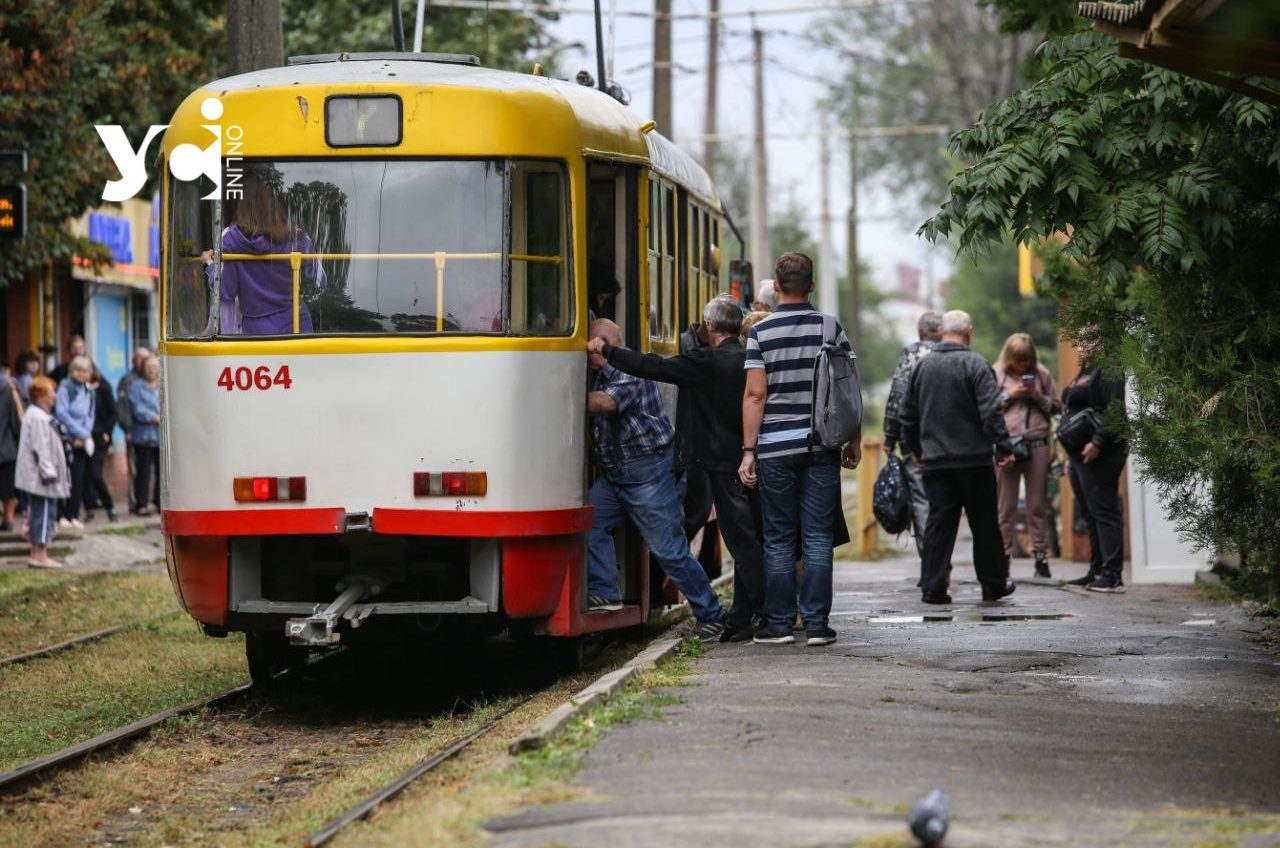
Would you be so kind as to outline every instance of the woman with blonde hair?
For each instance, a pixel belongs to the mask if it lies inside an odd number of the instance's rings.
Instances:
[[[1052,376],[1039,361],[1034,341],[1027,333],[1015,333],[1006,340],[995,369],[999,398],[1008,431],[1015,444],[1015,463],[997,471],[999,519],[1006,555],[1012,555],[1014,540],[1014,518],[1017,508],[1021,485],[1025,482],[1026,515],[1035,561],[1035,576],[1042,578],[1052,577],[1048,563],[1049,533],[1046,514],[1048,477],[1053,454],[1050,444],[1050,416],[1060,409]]]

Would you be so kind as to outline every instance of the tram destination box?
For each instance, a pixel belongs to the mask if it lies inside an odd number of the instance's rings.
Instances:
[[[20,238],[25,235],[26,229],[27,194],[25,185],[19,183],[0,185],[0,239],[5,240]]]

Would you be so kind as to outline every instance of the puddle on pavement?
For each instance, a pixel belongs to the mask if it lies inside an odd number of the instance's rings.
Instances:
[[[1061,613],[1053,614],[982,613],[961,613],[957,614],[935,614],[913,615],[876,616],[869,618],[869,623],[883,624],[934,623],[950,622],[973,623],[992,623],[1022,621],[1054,621],[1075,618],[1072,614]]]

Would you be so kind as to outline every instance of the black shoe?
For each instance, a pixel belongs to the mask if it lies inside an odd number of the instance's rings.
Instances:
[[[1126,590],[1122,580],[1119,576],[1105,571],[1098,575],[1096,579],[1086,587],[1087,590],[1104,593],[1124,593]]]
[[[7,532],[13,530],[13,521],[0,521],[0,531]]]
[[[1037,553],[1035,559],[1035,577],[1045,579],[1051,579],[1052,577],[1047,558],[1043,553]]]
[[[89,522],[93,521],[95,513],[90,510],[86,510],[84,514],[84,521]]]
[[[807,634],[807,646],[824,646],[832,644],[837,640],[837,635],[835,631],[828,627],[821,630],[809,632]]]
[[[766,626],[756,631],[753,637],[753,642],[759,644],[777,645],[792,644],[796,641],[791,631],[775,631]]]
[[[1066,585],[1086,587],[1093,582],[1098,577],[1098,573],[1091,570],[1082,577],[1066,581]]]
[[[725,643],[734,642],[743,642],[750,641],[753,636],[755,628],[748,624],[735,627],[727,626],[720,637],[720,641]]]
[[[623,605],[620,599],[611,599],[598,596],[590,596],[588,599],[588,612],[609,612],[621,610]]]
[[[726,631],[725,619],[722,617],[720,620],[697,625],[694,632],[698,639],[704,643],[708,642],[719,641]]]
[[[986,602],[994,602],[1013,594],[1016,589],[1016,584],[1012,581],[1007,581],[1002,588],[994,589],[983,588],[982,598]]]
[[[922,597],[922,603],[940,605],[948,605],[952,603],[952,599],[950,595],[944,593],[944,594],[932,596],[927,594]]]

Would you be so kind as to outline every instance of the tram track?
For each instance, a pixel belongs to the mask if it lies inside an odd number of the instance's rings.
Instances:
[[[10,666],[22,664],[49,656],[94,642],[102,640],[119,633],[179,615],[181,610],[172,611],[138,621],[124,623],[62,641],[49,646],[0,659],[0,669]]]
[[[302,843],[302,848],[317,848],[328,843],[349,826],[364,819],[380,806],[398,796],[413,783],[428,773],[433,771],[456,756],[493,730],[511,713],[533,700],[534,695],[527,695],[507,706],[481,726],[457,738],[444,748],[426,758],[410,769],[367,796],[311,834]]]

